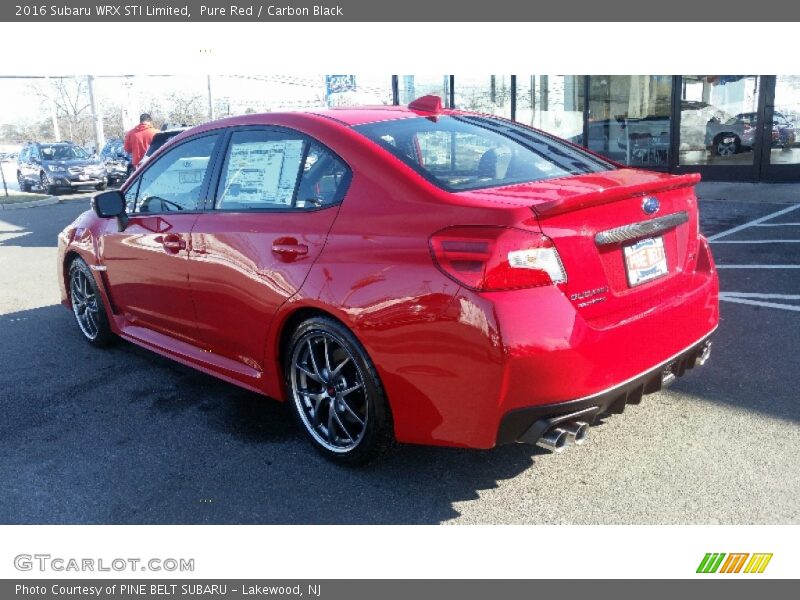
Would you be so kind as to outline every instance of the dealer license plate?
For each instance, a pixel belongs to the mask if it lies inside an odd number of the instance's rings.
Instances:
[[[632,245],[624,247],[624,254],[627,270],[628,283],[632,287],[663,276],[668,273],[668,266],[662,237],[655,237],[641,240]]]

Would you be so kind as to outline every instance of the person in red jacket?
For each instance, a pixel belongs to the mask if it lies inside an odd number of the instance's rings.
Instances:
[[[151,115],[147,113],[140,114],[140,123],[126,134],[124,141],[124,150],[131,154],[134,167],[138,166],[145,154],[157,130],[153,125]]]

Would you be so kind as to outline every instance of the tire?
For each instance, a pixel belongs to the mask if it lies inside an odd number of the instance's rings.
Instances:
[[[107,189],[108,183],[107,181],[101,183],[96,185],[95,188],[98,191],[103,191]]]
[[[718,156],[729,156],[739,153],[741,146],[741,140],[735,135],[731,136],[726,134],[715,137],[713,148],[714,148],[714,153]],[[726,137],[733,137],[733,141],[727,143],[723,142]]]
[[[31,192],[31,184],[25,180],[21,173],[22,172],[17,172],[17,179],[20,191],[25,192]]]
[[[51,184],[49,179],[43,171],[40,175],[40,187],[43,192],[49,195],[56,195],[56,187]]]
[[[108,318],[99,289],[94,279],[92,272],[82,258],[75,258],[70,265],[67,285],[69,293],[70,302],[77,325],[83,337],[87,342],[96,347],[104,347],[110,344],[114,339],[114,335],[110,327]]]
[[[360,466],[377,460],[395,445],[393,421],[387,398],[374,365],[363,347],[348,329],[333,319],[325,317],[315,317],[302,322],[293,333],[284,353],[284,371],[289,402],[299,424],[315,448],[326,458],[335,463],[348,466]]]

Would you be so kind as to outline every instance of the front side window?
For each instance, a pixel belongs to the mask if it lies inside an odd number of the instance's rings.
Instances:
[[[130,189],[137,189],[134,213],[156,213],[178,211],[194,211],[202,208],[204,199],[202,194],[204,181],[208,171],[210,159],[219,136],[215,134],[193,139],[170,149],[152,163]]]
[[[435,184],[449,191],[463,191],[535,181],[580,174],[599,172],[615,168],[612,164],[584,152],[577,148],[518,124],[491,117],[465,115],[461,116],[444,116],[434,120],[420,117],[379,122],[356,126],[355,129],[399,158]]]
[[[348,171],[347,167],[328,150],[298,134],[260,130],[238,131],[233,134],[223,169],[219,187],[217,209],[241,211],[259,209],[278,210],[318,208],[338,202]]]

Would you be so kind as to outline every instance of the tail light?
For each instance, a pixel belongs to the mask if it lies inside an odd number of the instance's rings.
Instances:
[[[480,291],[493,291],[519,289],[565,283],[567,277],[557,251],[549,238],[543,234],[512,228],[488,226],[461,226],[447,228],[435,233],[430,239],[431,250],[437,266],[447,275],[467,287]]]

